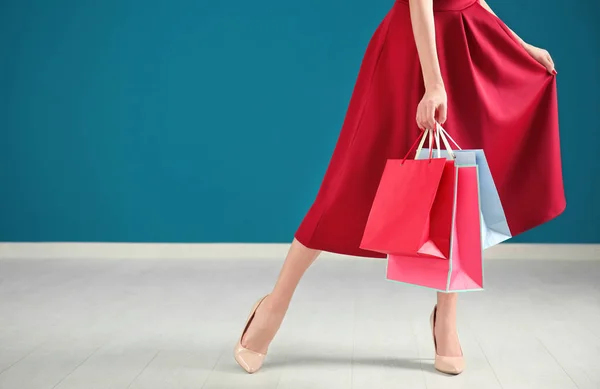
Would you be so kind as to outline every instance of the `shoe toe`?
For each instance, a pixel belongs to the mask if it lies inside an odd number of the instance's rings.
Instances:
[[[435,368],[439,371],[448,374],[457,375],[463,372],[465,367],[464,357],[449,357],[437,356],[435,360]]]
[[[259,370],[262,366],[265,356],[264,354],[258,353],[251,350],[246,349],[242,347],[237,347],[235,354],[235,359],[240,366],[250,374],[254,373]]]

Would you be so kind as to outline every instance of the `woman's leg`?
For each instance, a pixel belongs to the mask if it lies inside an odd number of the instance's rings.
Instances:
[[[457,293],[437,293],[437,308],[435,328],[435,335],[437,346],[437,354],[443,356],[461,356],[462,354],[457,331],[456,319]]]
[[[321,252],[306,247],[294,238],[276,283],[272,291],[269,295],[261,304],[257,310],[254,318],[251,323],[242,340],[242,346],[254,351],[264,354],[275,335],[286,313],[294,292],[300,280],[308,268],[318,256]]]

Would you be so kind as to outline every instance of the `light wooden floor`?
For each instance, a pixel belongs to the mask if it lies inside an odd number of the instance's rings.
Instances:
[[[459,308],[461,339],[468,366],[465,374],[450,378],[432,370],[433,349],[427,319],[436,295],[426,290],[384,281],[384,261],[324,259],[317,262],[308,272],[299,289],[283,327],[271,347],[264,369],[254,375],[246,375],[234,362],[231,352],[253,301],[269,290],[279,270],[280,261],[232,260],[5,260],[0,260],[0,388],[5,389],[169,389],[173,388],[342,389],[443,389],[461,388],[486,389],[541,389],[600,388],[600,261],[487,261],[487,292],[462,294]]]

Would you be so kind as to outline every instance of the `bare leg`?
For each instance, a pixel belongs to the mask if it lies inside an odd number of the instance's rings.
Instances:
[[[250,326],[246,332],[242,341],[242,345],[251,350],[262,353],[266,353],[269,345],[274,337],[282,322],[286,313],[295,290],[300,280],[308,268],[318,256],[321,252],[306,247],[294,238],[279,275],[277,282],[269,296],[261,303]]]
[[[458,336],[456,321],[457,315],[456,316],[457,297],[457,293],[437,293],[437,308],[435,328],[435,336],[437,344],[437,353],[442,356],[461,356],[462,354]]]

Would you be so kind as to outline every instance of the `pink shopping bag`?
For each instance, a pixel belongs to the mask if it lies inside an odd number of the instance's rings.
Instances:
[[[453,166],[454,174],[454,188],[453,193],[450,244],[450,255],[448,259],[427,257],[418,254],[406,255],[388,255],[387,279],[422,286],[446,292],[452,292],[472,290],[481,290],[483,286],[483,272],[480,218],[479,187],[477,166]],[[431,221],[434,225],[437,220]]]

